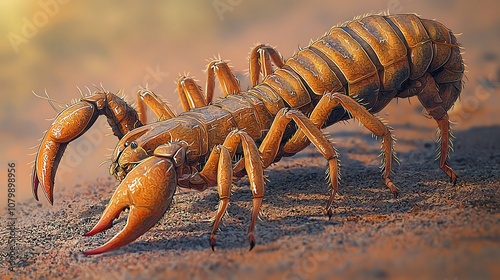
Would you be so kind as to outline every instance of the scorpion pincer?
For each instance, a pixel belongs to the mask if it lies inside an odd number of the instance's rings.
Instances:
[[[103,89],[83,98],[60,113],[55,119],[42,140],[36,158],[32,177],[34,197],[38,200],[38,190],[40,186],[52,205],[55,173],[67,144],[85,133],[100,115],[106,116],[110,126],[119,140],[112,157],[110,172],[120,183],[97,224],[85,236],[93,235],[108,229],[124,209],[130,209],[125,227],[106,244],[84,253],[88,255],[104,253],[131,243],[159,221],[171,204],[176,188],[180,187],[203,191],[216,185],[220,199],[209,241],[213,250],[216,243],[216,232],[229,203],[233,179],[248,176],[253,205],[248,235],[251,250],[256,242],[254,229],[264,194],[264,169],[284,157],[293,155],[312,143],[328,162],[328,179],[331,189],[325,209],[329,217],[333,215],[333,202],[338,188],[339,168],[337,151],[320,129],[346,119],[356,118],[371,132],[382,139],[382,174],[384,183],[395,197],[400,192],[391,178],[394,155],[392,130],[374,115],[385,107],[392,99],[416,96],[427,112],[438,124],[440,140],[439,165],[454,185],[458,177],[447,162],[451,136],[448,112],[461,93],[464,68],[459,45],[453,33],[438,21],[424,19],[412,14],[396,15],[374,15],[362,17],[333,28],[323,36],[284,61],[278,51],[266,45],[257,45],[250,54],[250,78],[252,87],[244,91],[226,63],[220,60],[211,61],[207,67],[207,76],[204,93],[191,77],[179,77],[177,89],[184,112],[176,116],[151,90],[143,89],[137,93],[138,106],[135,110],[121,98]],[[216,77],[219,82],[224,98],[213,102]],[[146,108],[152,109],[159,121],[147,124]]]

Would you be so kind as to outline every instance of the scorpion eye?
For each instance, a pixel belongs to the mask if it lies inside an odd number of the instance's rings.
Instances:
[[[124,144],[125,147],[128,147],[129,146],[129,142],[127,140]]]
[[[138,145],[134,140],[133,143],[132,141],[130,145],[132,149],[136,149],[138,146]]]

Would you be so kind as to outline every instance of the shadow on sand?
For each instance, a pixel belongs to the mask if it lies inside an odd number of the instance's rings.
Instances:
[[[440,206],[431,204],[429,198],[435,195],[445,195],[456,199],[451,203],[466,203],[472,206],[499,209],[494,190],[491,196],[475,201],[461,197],[465,186],[473,183],[477,185],[499,179],[500,157],[500,145],[497,141],[500,137],[500,126],[491,127],[477,127],[456,133],[455,151],[450,162],[459,177],[457,185],[453,187],[434,159],[434,145],[425,144],[417,149],[398,154],[401,164],[397,166],[393,181],[400,189],[400,197],[395,199],[383,184],[378,166],[368,166],[347,156],[347,150],[339,149],[342,161],[342,178],[339,194],[334,205],[334,214],[331,220],[325,215],[324,208],[328,196],[327,185],[324,179],[324,168],[320,164],[308,166],[293,166],[282,169],[279,165],[266,171],[269,181],[266,186],[263,220],[259,221],[256,232],[259,246],[278,240],[281,236],[295,236],[317,234],[325,231],[325,227],[339,227],[347,221],[363,221],[376,223],[378,219],[394,219],[399,214],[407,214],[415,211]],[[232,203],[228,209],[231,218],[217,235],[218,249],[244,248],[248,246],[246,239],[246,228],[250,221],[251,195],[248,189],[248,179],[242,178],[234,187],[231,199]],[[174,231],[190,233],[195,227],[204,229],[203,233],[182,235],[151,242],[138,241],[121,250],[108,254],[115,254],[155,250],[205,250],[209,248],[208,238],[212,225],[211,221],[186,220],[181,228],[176,227]],[[215,191],[189,204],[184,211],[195,213],[208,209],[213,209],[218,202],[218,196]],[[359,134],[342,133],[341,138],[348,138]],[[375,148],[367,152],[375,156],[380,152]],[[93,209],[92,213],[99,212],[99,209]],[[170,209],[166,216],[173,215]],[[303,212],[303,207],[311,209]],[[273,213],[268,218],[266,213]],[[296,157],[304,157],[299,153]],[[168,228],[163,231],[168,232]]]

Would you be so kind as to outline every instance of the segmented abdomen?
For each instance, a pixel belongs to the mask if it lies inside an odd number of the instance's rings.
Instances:
[[[323,36],[298,52],[286,61],[285,66],[267,77],[261,84],[250,90],[268,99],[268,109],[274,114],[282,105],[300,109],[305,113],[310,112],[314,105],[325,92],[343,92],[355,98],[373,113],[378,112],[415,80],[427,72],[431,73],[438,84],[452,86],[451,97],[447,98],[445,109],[449,109],[460,93],[463,73],[463,65],[457,41],[449,29],[436,21],[421,19],[411,13],[402,15],[386,16],[374,15],[354,20],[333,28]],[[342,108],[332,113],[326,125],[333,123],[345,117]]]
[[[417,15],[407,14],[403,15],[384,16],[374,15],[358,19],[333,28],[322,37],[303,48],[286,61],[284,66],[266,77],[263,82],[239,95],[231,95],[208,106],[194,109],[179,116],[172,124],[183,123],[178,129],[195,130],[199,132],[194,134],[199,138],[187,142],[198,143],[198,146],[191,145],[189,159],[194,162],[201,156],[206,155],[214,145],[222,143],[229,132],[235,128],[244,129],[253,139],[261,139],[268,130],[277,112],[284,107],[298,108],[305,114],[310,113],[323,94],[327,92],[342,92],[355,98],[373,113],[378,112],[394,98],[411,96],[411,91],[405,91],[415,79],[422,77],[426,73],[431,73],[438,86],[443,108],[447,110],[453,105],[461,90],[461,81],[464,69],[457,41],[449,29],[436,21],[421,19]],[[333,109],[324,125],[329,125],[350,117],[343,108],[339,106]],[[282,139],[285,143],[293,133],[296,127],[290,126]],[[184,131],[178,135],[187,135]]]

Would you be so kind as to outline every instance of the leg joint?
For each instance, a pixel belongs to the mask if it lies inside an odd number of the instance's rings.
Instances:
[[[437,119],[442,119],[447,113],[445,109],[443,107],[439,106],[431,109],[427,109],[428,112],[430,116],[432,116],[434,119],[439,120]]]

